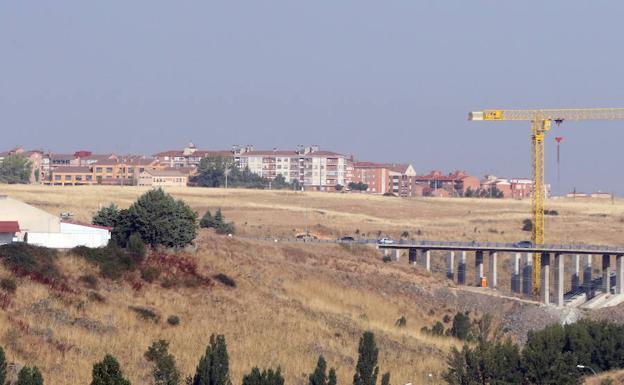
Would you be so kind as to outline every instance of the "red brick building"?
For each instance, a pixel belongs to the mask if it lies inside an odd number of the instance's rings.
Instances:
[[[462,171],[456,171],[447,175],[443,175],[440,171],[433,170],[430,174],[421,176],[416,176],[415,179],[416,184],[423,186],[423,195],[429,195],[440,196],[445,195],[440,190],[445,190],[448,194],[448,196],[464,196],[465,193],[469,188],[474,191],[480,188],[481,182],[478,178],[467,175]]]
[[[388,193],[403,197],[411,197],[420,195],[415,182],[416,173],[413,167],[408,164],[391,164],[368,162],[353,162],[353,170],[350,182],[361,182],[368,185],[367,193],[383,194]]]

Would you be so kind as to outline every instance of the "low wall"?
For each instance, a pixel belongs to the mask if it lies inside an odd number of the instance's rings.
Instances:
[[[79,246],[85,246],[94,248],[106,246],[110,238],[110,235],[106,235],[83,233],[46,233],[28,232],[25,237],[25,241],[30,244],[52,248],[63,249],[67,249]]]

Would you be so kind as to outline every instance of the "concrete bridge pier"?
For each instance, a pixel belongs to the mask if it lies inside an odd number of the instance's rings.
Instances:
[[[521,289],[520,284],[520,267],[521,253],[516,253],[514,254],[513,263],[513,270],[511,280],[511,288],[514,293],[520,293]]]
[[[497,253],[495,252],[489,252],[488,275],[488,287],[493,289],[497,288]]]
[[[417,265],[418,255],[418,249],[414,248],[409,248],[408,253],[408,261],[410,265],[415,266]]]
[[[624,294],[624,256],[620,254],[619,253],[616,257],[616,294]]]
[[[430,250],[425,250],[424,255],[425,253],[424,259],[425,267],[428,272],[432,271],[431,270],[431,254]]]
[[[394,250],[394,260],[397,262],[401,261],[400,260],[401,252],[401,250],[397,248],[397,249]]]
[[[550,253],[542,253],[541,258],[541,281],[540,296],[541,302],[547,305],[550,303]]]
[[[580,254],[575,254],[573,260],[573,271],[571,279],[571,287],[573,291],[578,290],[580,287]]]
[[[447,278],[451,280],[454,280],[454,274],[455,256],[455,252],[451,250],[447,256]]]
[[[587,300],[593,298],[592,277],[592,254],[586,255],[584,267],[583,272],[583,284],[585,291]]]
[[[477,286],[481,286],[481,281],[484,276],[483,255],[483,251],[478,249],[475,253],[475,278],[476,284]]]
[[[458,275],[458,283],[461,284],[465,284],[466,282],[466,251],[461,251],[460,261],[459,262],[457,271]]]
[[[522,290],[523,294],[528,295],[532,295],[532,290],[533,258],[533,253],[527,253],[525,257],[525,262],[523,270]]]
[[[602,287],[603,293],[605,293],[609,294],[611,286],[610,281],[610,255],[606,254],[602,256]]]
[[[557,253],[555,256],[555,302],[556,306],[560,307],[564,307],[564,263],[565,259],[563,254]]]

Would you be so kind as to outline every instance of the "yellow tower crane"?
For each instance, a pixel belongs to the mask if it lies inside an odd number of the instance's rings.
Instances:
[[[580,108],[578,109],[541,109],[519,110],[486,110],[469,113],[469,121],[530,121],[532,130],[532,209],[533,227],[532,242],[537,245],[544,243],[544,201],[545,197],[544,176],[544,134],[550,130],[552,122],[559,124],[564,121],[601,120],[613,120],[624,119],[624,108]],[[538,252],[533,254],[533,275],[532,279],[533,293],[537,295],[540,290],[541,266],[541,256]]]

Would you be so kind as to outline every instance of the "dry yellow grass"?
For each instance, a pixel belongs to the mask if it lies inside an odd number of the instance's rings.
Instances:
[[[73,285],[82,287],[79,295],[58,294],[23,278],[10,308],[0,313],[0,343],[5,346],[9,357],[19,362],[42,366],[48,384],[88,383],[92,364],[108,352],[116,355],[134,384],[150,384],[149,368],[141,355],[154,339],[167,338],[184,374],[191,374],[212,332],[226,334],[234,385],[253,366],[281,365],[288,384],[303,384],[321,352],[337,370],[340,385],[351,383],[359,335],[364,330],[373,330],[378,338],[382,371],[392,371],[392,383],[421,382],[430,371],[438,384],[446,353],[455,341],[423,335],[418,330],[455,311],[447,305],[414,294],[404,288],[414,284],[426,291],[440,286],[443,280],[402,264],[383,264],[373,248],[360,247],[350,250],[345,247],[275,244],[218,237],[207,231],[200,232],[197,251],[189,255],[197,261],[203,274],[227,273],[236,280],[238,287],[187,288],[165,289],[153,283],[136,292],[128,283],[100,280],[99,292],[108,299],[104,304],[87,300],[87,289],[78,283],[79,276],[97,271],[79,258],[64,255],[59,263]],[[397,237],[404,231],[424,239],[515,241],[529,236],[520,230],[522,220],[528,217],[529,202],[450,199],[402,199],[361,195],[188,188],[168,190],[200,212],[221,207],[229,220],[234,220],[241,235],[290,235],[306,228],[330,238],[357,231],[376,237],[379,232]],[[549,201],[548,208],[558,210],[561,215],[547,218],[549,241],[622,244],[624,205],[622,201],[585,201]],[[8,194],[56,214],[71,211],[79,220],[88,221],[97,208],[113,202],[124,208],[146,190],[135,187],[72,187],[2,186],[0,194]],[[139,319],[127,306],[144,306],[156,309],[163,319],[157,324]],[[174,328],[163,321],[172,314],[180,315],[181,324]],[[397,328],[394,322],[403,315],[409,320],[406,328]],[[62,355],[58,346],[70,347]]]

